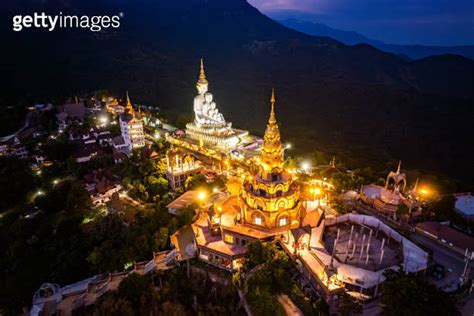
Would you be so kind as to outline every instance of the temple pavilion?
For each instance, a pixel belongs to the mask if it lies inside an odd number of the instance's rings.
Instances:
[[[416,200],[412,198],[411,193],[416,191],[417,183],[414,189],[407,193],[406,186],[407,185],[406,174],[401,171],[401,160],[396,171],[390,171],[386,179],[385,187],[373,184],[362,186],[360,197],[363,202],[374,207],[378,211],[386,214],[395,218],[400,205],[405,205],[408,209],[410,214],[415,210],[420,209],[420,203]]]

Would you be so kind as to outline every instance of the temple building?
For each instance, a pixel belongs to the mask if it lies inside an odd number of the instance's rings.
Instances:
[[[272,92],[270,116],[265,133],[261,155],[243,181],[240,191],[237,195],[220,193],[210,198],[207,204],[203,206],[198,219],[191,225],[180,230],[172,236],[171,240],[177,251],[177,260],[185,260],[196,256],[201,260],[224,269],[231,271],[237,270],[241,265],[242,258],[245,254],[247,243],[252,240],[260,240],[264,241],[291,234],[291,231],[297,231],[304,227],[313,227],[319,223],[323,212],[314,204],[302,200],[300,186],[293,180],[292,175],[284,168],[284,158],[274,106],[276,100]]]
[[[105,104],[105,108],[107,112],[114,114],[123,114],[125,110],[125,108],[124,106],[119,104],[119,102],[116,98],[112,97],[103,97],[102,99],[102,103]]]
[[[203,172],[204,168],[200,161],[195,159],[194,157],[188,154],[183,154],[176,150],[169,150],[166,155],[166,176],[169,182],[172,189],[176,190],[184,187],[186,179],[195,175]]]
[[[140,117],[136,114],[129,97],[128,92],[127,93],[127,102],[124,113],[120,115],[119,119],[121,132],[125,145],[125,149],[129,155],[132,151],[132,150],[136,148],[140,148],[145,146],[145,135],[144,130],[143,123]]]
[[[276,120],[274,108],[275,100],[273,91],[272,90],[271,105],[271,113],[265,133],[262,149],[261,158],[257,160],[256,171],[245,180],[240,196],[241,211],[242,223],[260,228],[270,232],[299,226],[302,218],[301,208],[300,189],[298,184],[293,181],[290,173],[284,170],[283,166],[284,160],[283,151],[280,136],[279,128]]]
[[[363,202],[372,206],[377,210],[395,218],[400,205],[405,205],[408,209],[410,213],[421,206],[416,200],[411,198],[409,194],[405,192],[407,184],[406,178],[406,174],[401,172],[401,160],[396,171],[391,171],[387,177],[385,186],[383,187],[375,184],[365,185],[361,187],[360,197]]]
[[[201,58],[201,65],[199,79],[196,85],[198,93],[194,100],[194,108],[195,117],[194,122],[186,124],[186,137],[192,142],[200,147],[218,149],[222,151],[227,151],[235,148],[244,143],[249,135],[248,131],[232,128],[232,123],[226,121],[223,116],[219,111],[211,93],[208,90],[208,81],[205,74],[203,61]]]

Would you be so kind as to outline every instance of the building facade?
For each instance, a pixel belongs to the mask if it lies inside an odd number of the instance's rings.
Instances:
[[[145,134],[142,120],[135,112],[134,110],[127,92],[127,104],[124,113],[120,115],[119,120],[120,124],[121,134],[124,140],[126,149],[128,153],[131,153],[133,149],[145,147]]]

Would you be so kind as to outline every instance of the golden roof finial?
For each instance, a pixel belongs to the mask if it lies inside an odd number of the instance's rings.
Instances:
[[[401,160],[399,160],[398,168],[397,169],[397,173],[396,171],[397,174],[401,172]]]
[[[209,82],[207,81],[205,73],[204,68],[203,58],[201,58],[200,71],[199,80],[198,82],[202,84],[205,84]]]
[[[275,92],[273,87],[272,89],[272,93],[270,101],[271,103],[271,111],[270,116],[269,123],[274,124],[278,121],[276,121],[275,109],[274,111],[275,103]]]

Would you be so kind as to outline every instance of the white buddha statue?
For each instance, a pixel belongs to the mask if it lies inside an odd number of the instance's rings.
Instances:
[[[199,125],[208,125],[221,126],[226,124],[225,120],[222,114],[218,110],[216,104],[213,100],[213,95],[208,92],[208,82],[205,76],[203,62],[201,58],[201,67],[199,79],[196,86],[199,94],[194,98],[195,123]]]

